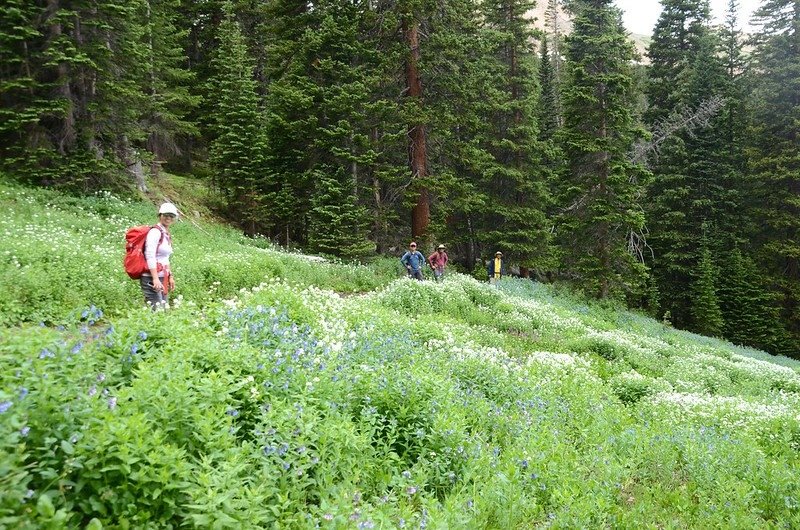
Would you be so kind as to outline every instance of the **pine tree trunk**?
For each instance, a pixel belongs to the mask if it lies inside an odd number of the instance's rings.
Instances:
[[[69,76],[69,70],[67,64],[60,60],[56,68],[56,82],[58,94],[67,102],[65,106],[64,115],[61,121],[59,129],[55,133],[58,152],[63,155],[73,146],[77,138],[75,126],[74,105]],[[62,33],[62,24],[55,18],[49,28],[49,45],[52,46],[54,42],[58,40]],[[60,0],[48,0],[47,7],[47,16],[51,18],[55,17],[60,8]]]
[[[610,295],[610,276],[612,273],[611,261],[610,257],[611,253],[611,243],[608,222],[603,220],[599,225],[599,235],[597,243],[599,247],[599,254],[601,271],[599,298],[604,299]],[[608,188],[609,164],[610,157],[608,151],[603,151],[601,154],[599,196],[605,199],[609,193]],[[600,131],[600,136],[603,140],[609,135],[605,115]],[[601,103],[604,99],[603,89],[601,89]]]
[[[419,37],[419,25],[417,21],[404,21],[404,32],[409,49],[409,53],[406,64],[407,96],[421,103],[423,92],[418,67],[420,58]],[[424,179],[427,175],[427,152],[425,128],[425,124],[420,123],[409,126],[409,163],[413,180]],[[417,238],[425,236],[430,220],[430,206],[428,189],[422,184],[418,189],[417,203],[412,210],[412,237]]]

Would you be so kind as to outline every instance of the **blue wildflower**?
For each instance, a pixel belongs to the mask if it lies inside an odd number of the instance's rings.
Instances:
[[[117,403],[117,399],[116,397],[112,397],[108,399],[108,406],[110,410],[112,410],[116,407]]]
[[[138,338],[141,340],[146,340],[148,336],[146,332],[144,331],[140,331],[138,334]]]
[[[29,392],[27,388],[25,387],[20,387],[19,392],[19,397],[20,399],[24,399],[28,394]]]
[[[80,352],[82,350],[83,346],[83,342],[80,341],[74,345],[71,350],[70,350],[72,354],[76,354]]]
[[[239,415],[239,411],[236,409],[228,409],[226,412],[226,414],[233,417],[237,417]]]
[[[11,401],[2,401],[4,402],[0,402],[0,414],[4,413],[10,409],[13,404]]]
[[[289,447],[287,443],[284,443],[279,447],[277,452],[279,456],[284,456],[287,452]]]
[[[23,437],[27,437],[29,433],[31,427],[25,426],[20,429],[20,435]]]
[[[137,354],[138,350],[138,345],[139,344],[135,343],[131,345],[130,352],[131,356],[133,356]]]

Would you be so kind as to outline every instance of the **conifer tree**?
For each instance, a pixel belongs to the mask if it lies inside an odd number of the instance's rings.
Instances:
[[[787,348],[788,344],[786,331],[780,321],[779,311],[774,295],[768,288],[754,261],[746,256],[738,249],[734,249],[723,263],[719,294],[719,299],[724,321],[723,336],[732,342],[762,349],[774,353],[794,354]]]
[[[186,66],[187,59],[183,44],[188,33],[186,29],[179,29],[180,0],[143,0],[140,18],[144,23],[143,42],[145,50],[146,71],[141,83],[145,96],[141,113],[141,126],[145,137],[144,144],[156,161],[165,161],[180,155],[188,137],[197,135],[199,131],[196,125],[188,116],[199,103],[200,97],[192,94],[190,88],[195,76]],[[158,166],[154,164],[152,169],[157,170]]]
[[[694,281],[692,287],[692,302],[691,311],[693,319],[692,329],[699,333],[712,336],[720,336],[723,329],[724,323],[717,293],[718,277],[718,272],[707,237],[704,237],[701,249],[699,262],[694,275]]]
[[[691,63],[699,48],[701,38],[707,34],[710,14],[708,0],[661,0],[662,11],[656,24],[647,54],[650,60],[648,71],[648,85],[647,89],[648,109],[646,121],[651,124],[664,119],[683,103],[680,98],[681,93],[678,84],[683,72]]]
[[[537,111],[539,130],[539,140],[546,141],[553,139],[561,123],[561,111],[559,89],[553,66],[553,61],[546,36],[542,41],[539,59],[538,79],[540,87],[540,93]]]
[[[210,146],[210,159],[214,172],[215,183],[224,191],[231,214],[251,233],[263,232],[274,220],[269,206],[275,190],[266,171],[266,139],[263,126],[263,114],[259,107],[256,82],[253,77],[253,67],[244,38],[235,17],[232,4],[228,1],[224,6],[224,17],[218,29],[219,45],[212,61],[214,72],[209,88],[210,97],[216,102],[214,113],[211,117],[213,135]]]
[[[141,48],[138,44],[141,30],[135,17],[141,1],[101,0],[90,4],[72,0],[50,0],[44,10],[25,5],[20,11],[9,9],[5,16],[17,17],[22,24],[4,35],[17,46],[17,58],[10,62],[26,69],[27,85],[22,101],[15,102],[20,111],[8,124],[19,133],[5,149],[3,164],[35,181],[88,188],[104,183],[110,169],[117,161],[123,146],[139,134],[137,120],[142,98],[137,86],[142,73]],[[25,123],[23,132],[13,124]],[[20,88],[17,82],[7,88]]]
[[[754,22],[761,27],[754,37],[753,66],[753,122],[749,136],[749,165],[757,184],[754,190],[755,215],[763,222],[763,228],[756,239],[760,252],[760,259],[779,294],[782,315],[793,337],[795,352],[800,351],[800,134],[797,127],[800,122],[800,0],[767,0],[755,14]]]
[[[737,185],[742,180],[730,160],[730,148],[726,143],[724,117],[716,114],[702,126],[674,133],[663,145],[653,168],[655,177],[649,189],[648,213],[649,241],[654,253],[653,270],[661,292],[663,309],[669,310],[675,324],[680,327],[691,327],[692,317],[694,271],[700,257],[702,224],[706,223],[713,228],[708,237],[716,252],[729,249],[741,238],[741,206],[737,202]],[[720,41],[717,35],[708,29],[708,6],[706,1],[670,1],[664,2],[664,9],[657,25],[650,51],[648,96],[650,104],[648,115],[657,123],[675,110],[701,108],[707,100],[728,96],[731,83],[719,53]]]
[[[571,8],[575,14],[574,30],[567,40],[567,59],[568,75],[563,95],[565,120],[562,139],[569,162],[569,171],[562,186],[565,207],[557,237],[561,242],[566,268],[578,275],[583,289],[603,299],[622,292],[640,289],[645,276],[644,268],[629,251],[628,237],[642,228],[644,221],[638,202],[642,170],[631,163],[629,157],[638,129],[633,112],[637,95],[631,65],[635,52],[623,28],[620,13],[609,0],[580,0],[572,3]]]
[[[533,28],[525,15],[533,6],[532,2],[522,0],[502,0],[482,4],[486,28],[484,33],[489,41],[492,62],[485,62],[491,73],[490,97],[487,102],[490,129],[486,137],[485,149],[492,159],[484,168],[481,183],[486,191],[487,200],[482,211],[482,240],[487,247],[504,249],[508,260],[520,265],[522,275],[526,276],[529,268],[545,269],[550,266],[550,236],[545,215],[549,205],[548,173],[542,157],[536,113],[539,90],[537,79],[536,56],[533,46]]]
[[[368,257],[374,253],[375,245],[366,237],[369,225],[368,213],[365,207],[358,202],[351,186],[347,186],[352,177],[344,167],[324,167],[314,170],[315,186],[311,201],[311,209],[309,213],[309,246],[312,251],[351,259]]]
[[[8,0],[0,12],[0,164],[10,170],[22,171],[26,169],[12,162],[28,148],[30,131],[35,130],[40,117],[45,112],[56,112],[57,104],[47,102],[40,96],[47,87],[38,76],[44,59],[41,53],[36,51],[40,40],[40,29],[36,21],[44,15],[44,9],[26,0]]]

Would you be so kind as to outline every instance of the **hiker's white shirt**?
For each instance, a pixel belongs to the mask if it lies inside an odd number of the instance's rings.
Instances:
[[[157,228],[151,228],[147,235],[144,254],[147,263],[148,271],[157,267],[157,264],[161,264],[164,269],[168,268],[169,264],[169,258],[173,251],[169,234],[165,233],[160,245],[158,244],[161,237],[161,231],[166,232],[166,228],[159,223]]]

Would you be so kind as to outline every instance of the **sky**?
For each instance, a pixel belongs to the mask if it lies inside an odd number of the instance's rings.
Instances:
[[[661,11],[661,6],[659,0],[617,0],[616,4],[623,12],[623,20],[628,31],[636,34],[651,35],[656,22]],[[740,27],[746,31],[749,27],[748,22],[753,11],[761,4],[763,0],[739,0],[739,19]],[[728,0],[710,0],[712,15],[718,23],[723,21]]]

